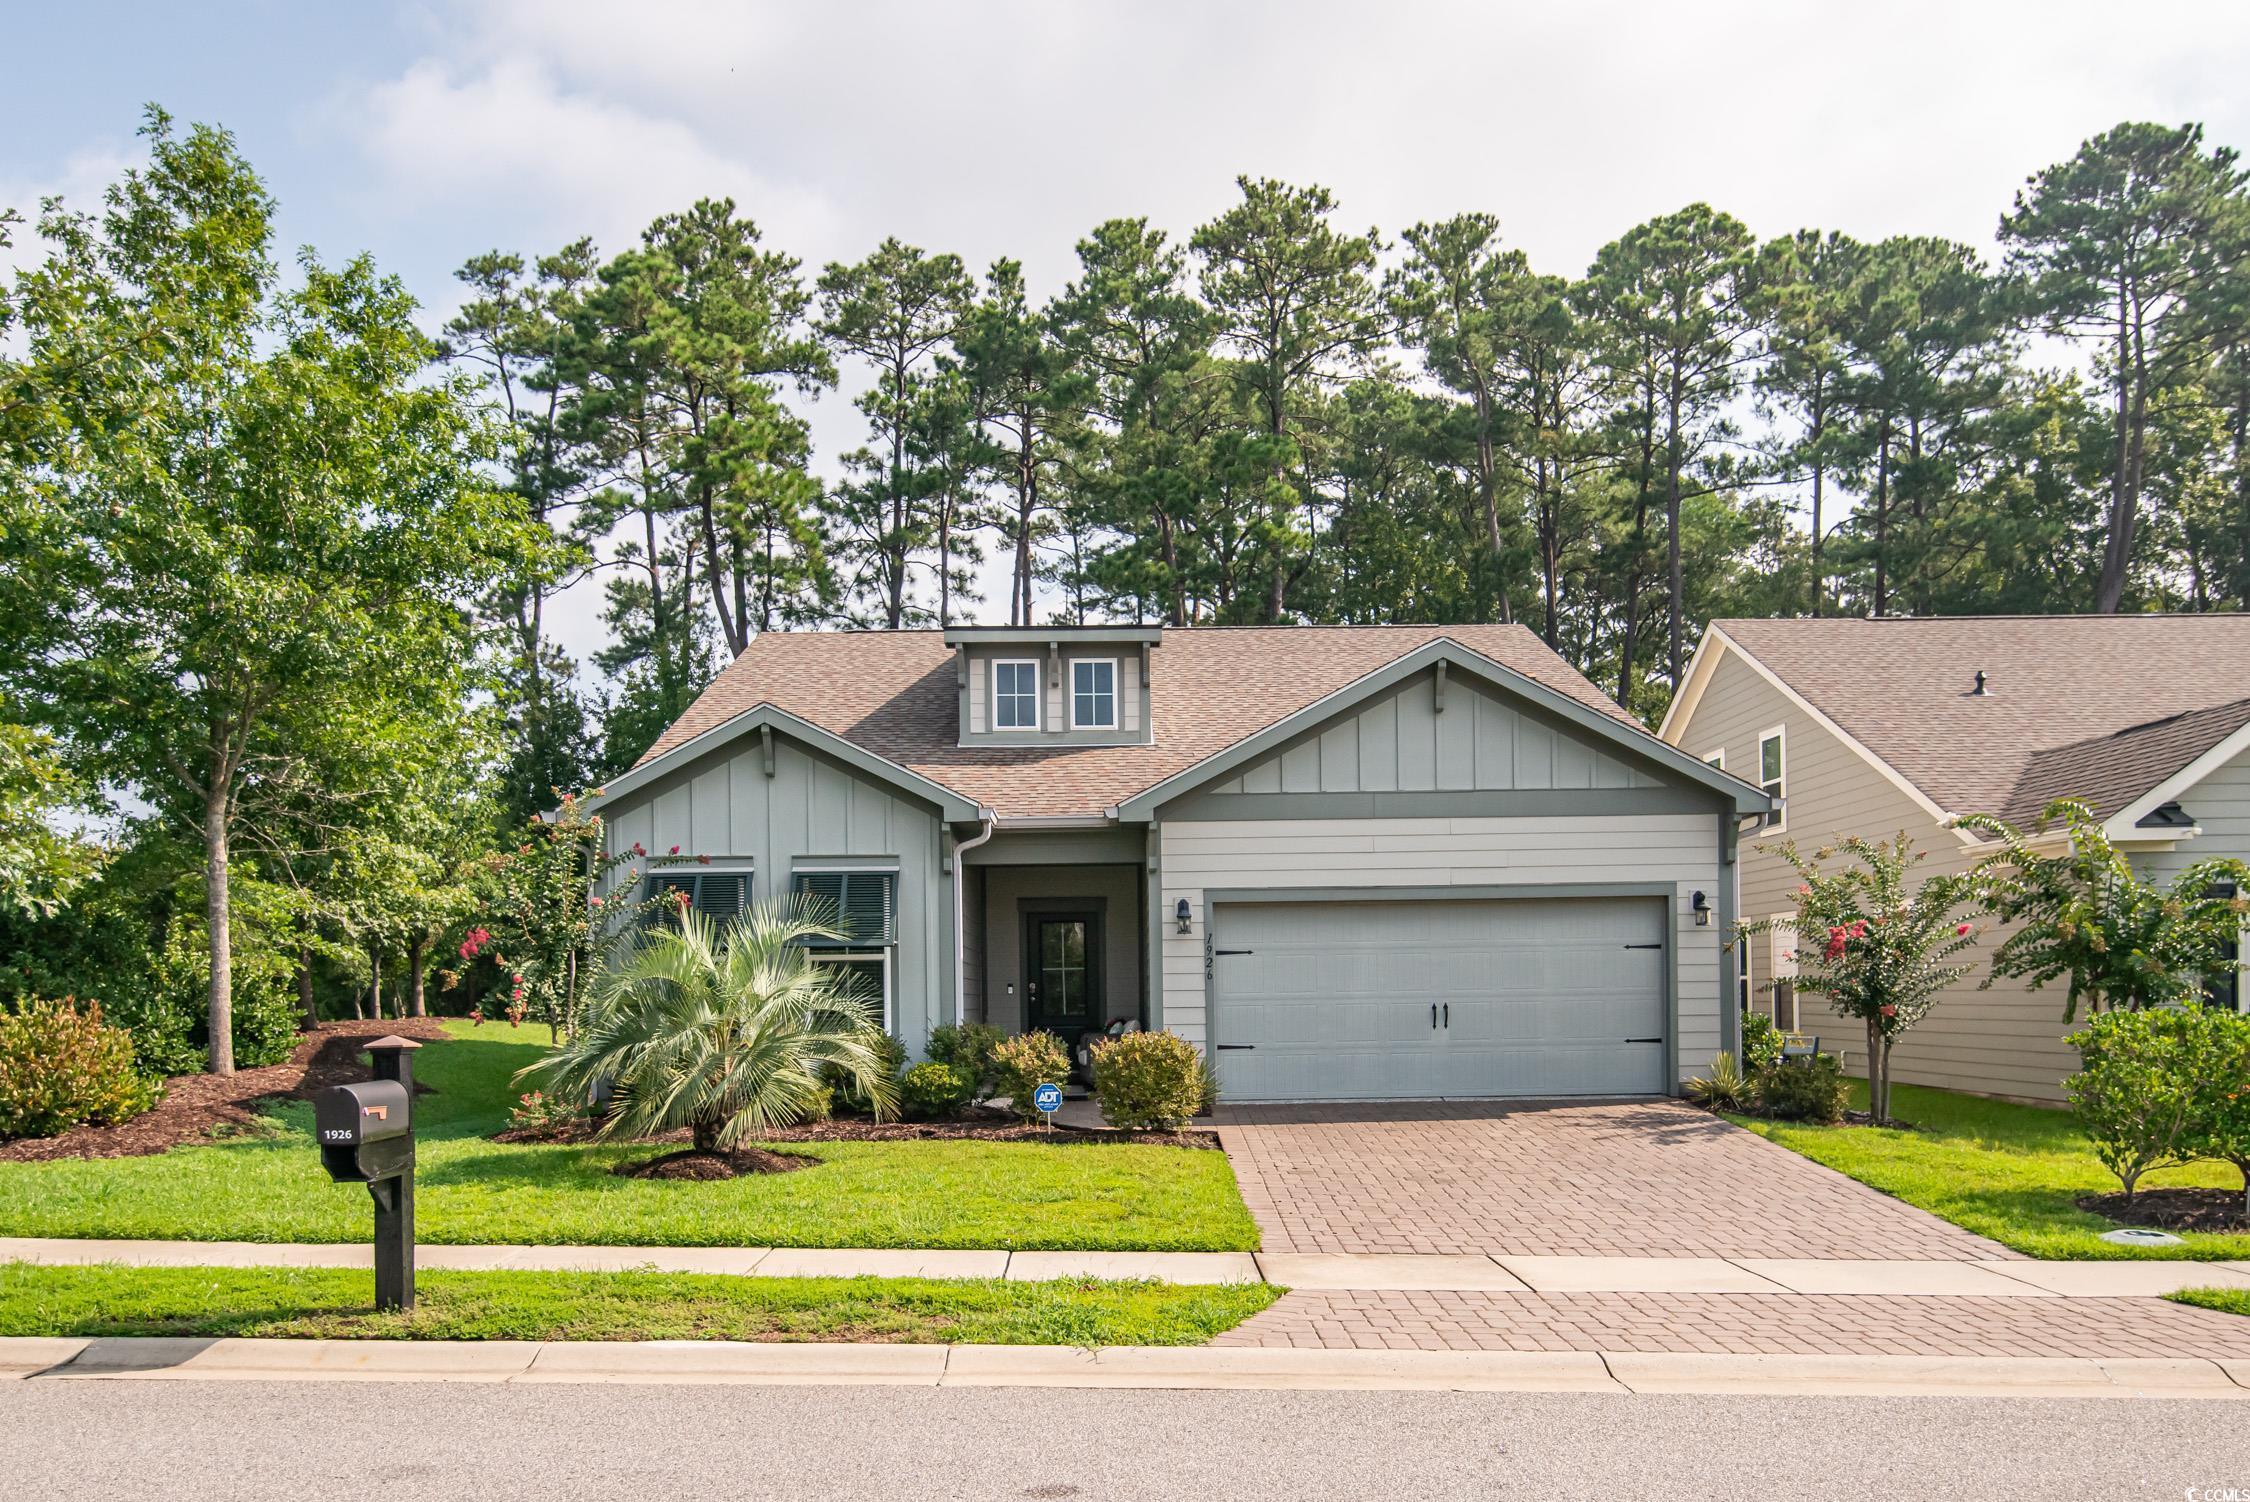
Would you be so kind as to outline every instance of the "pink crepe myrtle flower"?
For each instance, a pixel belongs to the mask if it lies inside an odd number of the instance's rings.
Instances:
[[[1955,931],[1957,936],[1967,936],[1972,930],[1972,924],[1965,922],[1958,924]]]
[[[640,842],[635,842],[631,849],[632,855],[639,857],[646,856],[646,851]]]
[[[669,848],[668,854],[674,856],[680,855],[680,847],[676,844]]]

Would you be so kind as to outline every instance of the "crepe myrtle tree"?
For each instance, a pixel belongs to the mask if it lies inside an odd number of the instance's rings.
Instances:
[[[1934,874],[1912,882],[1913,871],[1926,857],[1903,832],[1889,842],[1872,842],[1856,836],[1806,856],[1790,841],[1775,851],[1799,874],[1794,913],[1741,925],[1744,934],[1783,929],[1795,935],[1798,989],[1826,995],[1840,1014],[1862,1020],[1867,1030],[1870,1116],[1877,1125],[1890,1122],[1890,1052],[1897,1039],[1927,1015],[1944,991],[1974,967],[1949,961],[1976,942],[1977,927],[1962,916],[1974,901],[1974,888],[1967,876]]]
[[[2079,1007],[2132,1009],[2199,1002],[2210,978],[2226,969],[2250,909],[2250,865],[2233,858],[2212,858],[2192,864],[2166,884],[2143,880],[2110,842],[2090,806],[2067,798],[2050,804],[2028,832],[1990,815],[1966,815],[1956,822],[1999,846],[1970,872],[1983,908],[2003,922],[2019,925],[1994,953],[1990,978],[2022,978],[2033,991],[2061,978],[2068,981],[2064,1020],[2075,1021]],[[2068,843],[2053,841],[2057,827]]]

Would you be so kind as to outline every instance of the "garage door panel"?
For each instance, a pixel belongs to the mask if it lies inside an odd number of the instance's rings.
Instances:
[[[1664,1015],[1664,904],[1655,898],[1227,903],[1214,909],[1212,937],[1214,952],[1214,1031],[1223,1090],[1236,1100],[1652,1093],[1663,1089],[1663,1042]]]

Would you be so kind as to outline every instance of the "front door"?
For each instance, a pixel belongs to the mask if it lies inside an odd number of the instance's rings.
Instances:
[[[1025,915],[1027,993],[1024,1029],[1051,1031],[1073,1045],[1081,1033],[1101,1026],[1100,967],[1101,930],[1098,914],[1086,912],[1044,912]]]

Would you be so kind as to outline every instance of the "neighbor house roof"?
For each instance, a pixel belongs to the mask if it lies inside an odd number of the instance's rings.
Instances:
[[[1731,619],[1712,622],[1712,631],[1748,655],[1949,814],[1993,812],[2018,822],[2033,818],[2057,796],[2087,798],[2104,819],[2116,814],[2250,721],[2250,614],[2033,617]],[[1986,673],[1987,694],[1974,693],[1978,671]]]
[[[1609,718],[1628,734],[1650,739],[1652,755],[1668,749],[1525,628],[1509,625],[1309,626],[1168,629],[1152,652],[1149,692],[1154,744],[1103,746],[961,746],[954,651],[938,631],[770,632],[757,637],[641,759],[644,765],[766,703],[1010,818],[1100,814],[1441,637]]]

